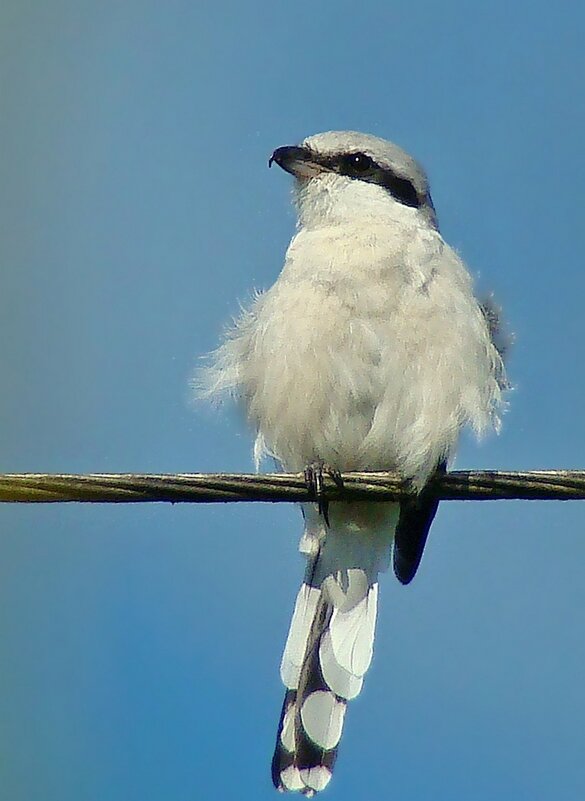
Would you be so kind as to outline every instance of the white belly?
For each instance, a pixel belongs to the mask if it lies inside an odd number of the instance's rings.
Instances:
[[[499,358],[492,345],[485,321],[471,291],[471,283],[462,263],[434,231],[419,242],[405,236],[399,248],[393,238],[383,248],[370,231],[368,238],[340,242],[338,232],[300,232],[291,245],[284,270],[276,284],[242,318],[228,347],[231,360],[237,364],[237,382],[251,420],[256,426],[264,449],[278,459],[285,469],[298,470],[318,458],[341,470],[398,469],[421,484],[452,449],[461,427],[469,421],[478,431],[489,424],[500,394],[496,376]],[[323,253],[336,253],[335,261],[323,262]],[[388,254],[376,261],[372,252]]]

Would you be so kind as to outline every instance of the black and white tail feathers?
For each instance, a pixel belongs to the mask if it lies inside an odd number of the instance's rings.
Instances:
[[[331,777],[341,735],[347,702],[358,695],[372,658],[377,609],[378,573],[388,568],[392,539],[398,522],[398,504],[348,504],[334,503],[329,508],[330,527],[326,527],[322,518],[311,508],[305,510],[306,524],[300,547],[308,558],[305,579],[298,594],[281,665],[281,676],[286,689],[272,765],[272,776],[275,787],[282,791],[298,791],[309,796],[325,788]]]

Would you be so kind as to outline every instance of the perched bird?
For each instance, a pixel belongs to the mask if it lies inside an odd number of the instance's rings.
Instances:
[[[324,469],[336,477],[339,471],[396,470],[410,481],[417,494],[404,503],[338,502],[302,505],[305,525],[299,548],[307,557],[305,578],[298,595],[280,667],[286,689],[271,772],[276,788],[312,795],[328,785],[341,735],[347,702],[358,695],[372,658],[380,571],[387,570],[393,545],[394,572],[403,584],[410,582],[417,570],[437,503],[424,489],[430,477],[447,466],[462,428],[468,423],[478,434],[499,423],[498,412],[506,384],[501,354],[494,342],[495,316],[476,300],[465,264],[441,237],[425,173],[415,161],[396,145],[370,135],[352,132],[327,132],[308,137],[298,146],[278,147],[269,159],[293,176],[298,225],[276,284],[256,298],[233,325],[200,378],[203,393],[213,398],[228,393],[238,397],[256,434],[255,459],[270,455],[287,471],[305,471],[311,485],[318,493]]]

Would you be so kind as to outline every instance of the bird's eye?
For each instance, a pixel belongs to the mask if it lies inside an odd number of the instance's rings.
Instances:
[[[370,157],[363,153],[354,153],[343,156],[341,160],[341,171],[347,174],[360,174],[372,168],[373,162]]]

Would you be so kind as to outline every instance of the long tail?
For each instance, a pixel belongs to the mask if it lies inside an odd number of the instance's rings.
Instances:
[[[378,573],[388,567],[391,543],[398,518],[398,504],[338,503],[329,507],[329,528],[312,508],[305,509],[306,527],[299,547],[308,557],[305,579],[298,594],[281,665],[281,677],[286,689],[272,765],[273,784],[281,791],[298,791],[309,796],[325,788],[330,780],[342,731],[347,702],[358,695],[372,658],[378,595]]]

